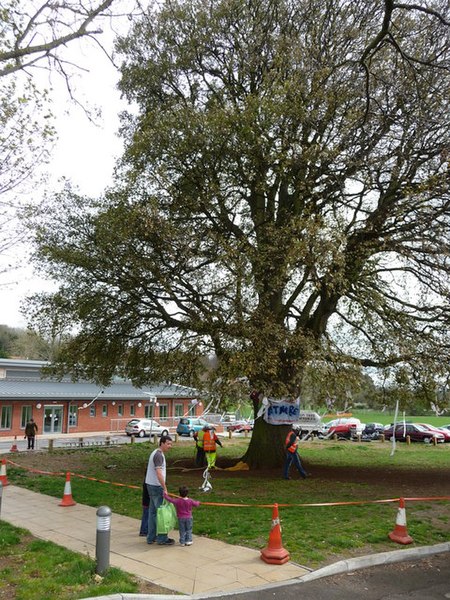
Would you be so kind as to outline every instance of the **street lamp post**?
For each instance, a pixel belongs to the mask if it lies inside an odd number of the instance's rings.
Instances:
[[[149,406],[150,428],[150,443],[152,440],[152,433],[153,419],[154,415],[152,414],[156,411],[152,411],[151,408],[152,406],[156,407],[159,406],[157,399],[158,398],[149,392],[143,392],[144,394],[149,396]]]

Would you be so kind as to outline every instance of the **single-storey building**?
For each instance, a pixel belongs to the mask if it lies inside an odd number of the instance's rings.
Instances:
[[[58,380],[43,378],[40,371],[49,363],[43,361],[12,359],[0,359],[0,437],[15,436],[23,436],[26,423],[32,417],[36,423],[40,434],[56,434],[98,432],[122,432],[126,424],[132,418],[152,417],[167,427],[175,426],[181,416],[201,414],[201,402],[197,401],[195,390],[175,384],[155,384],[141,389],[133,386],[130,381],[117,378],[106,388],[87,381],[72,382],[69,377]]]

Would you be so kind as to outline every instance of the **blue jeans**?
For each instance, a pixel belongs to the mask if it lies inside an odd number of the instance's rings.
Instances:
[[[179,518],[178,520],[179,526],[180,544],[184,544],[187,542],[192,542],[193,517],[189,518]]]
[[[150,501],[148,515],[148,522],[147,543],[152,543],[155,541],[158,543],[164,543],[168,538],[167,534],[161,534],[157,535],[157,509],[163,502],[163,488],[160,486],[147,485]]]
[[[149,507],[147,506],[143,506],[142,511],[142,515],[140,529],[140,535],[145,536],[147,536],[148,531],[149,511]]]
[[[289,470],[291,466],[292,461],[299,472],[302,478],[306,478],[307,475],[301,464],[300,458],[297,452],[292,453],[288,451],[286,453],[286,457],[284,465],[283,477],[286,479],[289,477]]]

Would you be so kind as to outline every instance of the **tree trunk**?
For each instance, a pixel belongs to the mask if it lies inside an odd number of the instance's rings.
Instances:
[[[285,459],[285,441],[287,434],[290,429],[289,425],[270,425],[261,417],[255,420],[252,436],[247,452],[241,459],[241,460],[249,465],[250,469],[277,468],[281,468]]]

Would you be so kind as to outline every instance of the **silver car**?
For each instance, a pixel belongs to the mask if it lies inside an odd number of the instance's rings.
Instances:
[[[125,433],[129,436],[134,435],[142,438],[146,436],[155,435],[160,436],[169,434],[167,427],[161,426],[157,421],[149,419],[144,419],[134,418],[128,422],[125,428]]]

